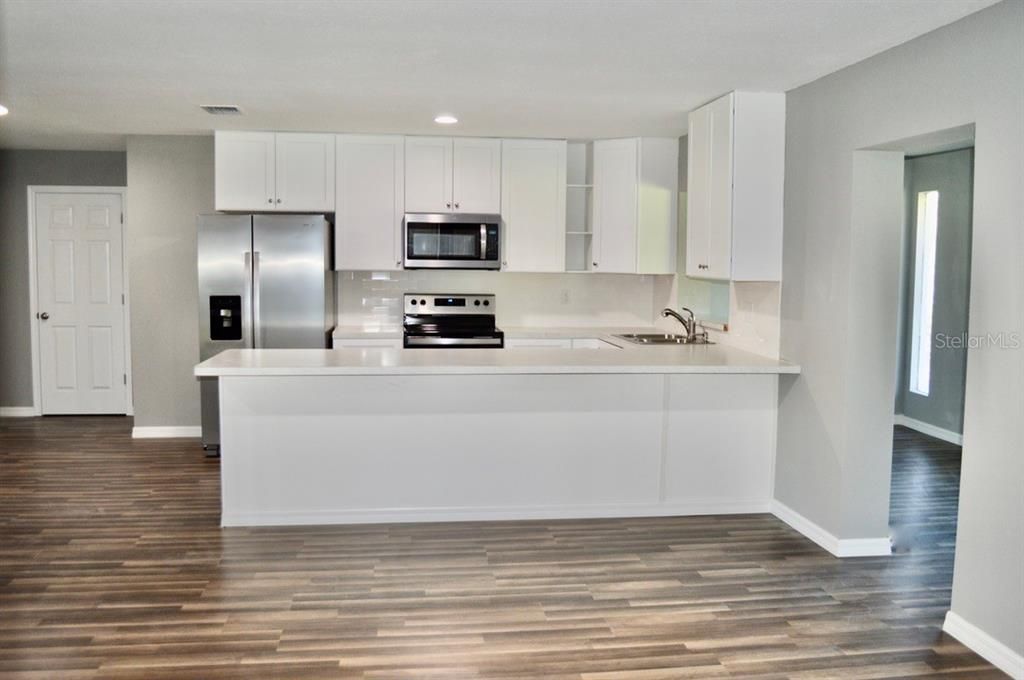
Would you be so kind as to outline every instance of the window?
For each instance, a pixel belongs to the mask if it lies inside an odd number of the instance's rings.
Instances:
[[[916,227],[916,249],[914,275],[914,289],[909,391],[925,396],[929,395],[932,341],[932,322],[934,295],[937,230],[938,191],[925,191],[917,194]]]

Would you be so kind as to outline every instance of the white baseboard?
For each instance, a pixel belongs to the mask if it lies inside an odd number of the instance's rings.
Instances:
[[[909,428],[927,435],[953,444],[962,446],[963,440],[962,434],[941,428],[919,420],[897,413],[894,417],[894,424],[903,426]]]
[[[1024,680],[1024,656],[1015,652],[1006,645],[994,638],[952,611],[948,611],[943,624],[943,631],[952,636],[983,658],[1016,680]]]
[[[132,438],[197,438],[201,436],[201,426],[137,426],[132,428]]]
[[[835,556],[840,558],[849,557],[886,556],[891,555],[891,542],[889,537],[850,539],[840,539],[778,500],[773,500],[771,504],[771,512],[782,521]]]
[[[472,521],[570,519],[635,517],[686,516],[728,514],[756,514],[769,512],[769,503],[762,500],[740,500],[681,503],[633,504],[613,504],[570,506],[384,508],[374,509],[344,509],[306,512],[284,512],[272,511],[240,512],[224,511],[221,522],[223,527],[393,523]]]
[[[40,415],[38,411],[33,406],[19,406],[17,407],[0,407],[0,417],[31,417]]]

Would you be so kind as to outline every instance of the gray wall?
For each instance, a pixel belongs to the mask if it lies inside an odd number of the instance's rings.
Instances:
[[[31,345],[27,221],[27,185],[92,186],[124,186],[126,178],[126,161],[124,152],[19,150],[0,150],[0,242],[3,246],[0,250],[0,407],[28,407],[32,405]]]
[[[130,274],[133,390],[136,426],[198,426],[200,422],[199,389],[191,370],[198,360],[198,317],[195,219],[198,214],[213,212],[214,156],[212,137],[157,136],[128,137],[127,148],[128,259]]]
[[[973,149],[954,151],[906,159],[906,224],[905,245],[901,276],[901,307],[900,357],[896,406],[897,413],[958,434],[962,432],[967,353],[965,348],[949,342],[936,342],[937,335],[959,338],[967,333],[970,278]],[[939,203],[932,336],[930,393],[926,397],[909,390],[916,244],[917,196],[920,191],[940,191]]]
[[[787,94],[786,214],[782,303],[782,356],[802,365],[802,376],[781,386],[775,497],[841,539],[885,536],[891,443],[881,437],[891,425],[895,383],[897,295],[902,217],[902,165],[862,156],[854,151],[970,123],[976,124],[970,334],[1024,333],[1024,248],[1020,218],[1024,213],[1024,92],[1020,78],[1024,68],[1024,2],[1008,0]],[[952,611],[1020,654],[1024,653],[1024,457],[1020,454],[1024,431],[1024,351],[991,345],[969,350],[961,489],[952,604]],[[888,220],[867,213],[853,184],[879,192],[875,178],[895,181],[893,211]]]

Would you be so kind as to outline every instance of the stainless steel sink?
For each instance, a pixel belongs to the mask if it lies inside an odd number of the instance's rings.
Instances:
[[[703,336],[699,336],[690,341],[686,335],[668,334],[621,334],[613,336],[635,344],[656,345],[714,344]]]

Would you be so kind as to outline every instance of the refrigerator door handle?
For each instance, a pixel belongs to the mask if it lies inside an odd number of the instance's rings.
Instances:
[[[257,349],[261,348],[263,344],[260,309],[261,305],[260,282],[260,251],[253,251],[252,256],[252,298],[253,320],[253,329],[254,341],[252,346]]]
[[[253,269],[252,252],[246,251],[243,256],[245,273],[242,304],[243,316],[242,322],[243,334],[243,341],[247,348],[253,348],[253,342],[252,326],[253,298]]]

